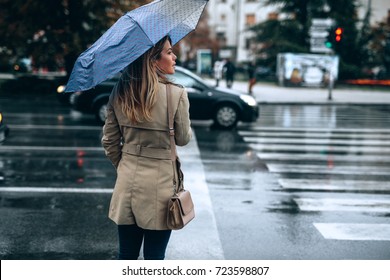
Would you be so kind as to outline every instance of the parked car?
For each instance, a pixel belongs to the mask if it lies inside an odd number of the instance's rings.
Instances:
[[[0,143],[1,143],[5,140],[9,133],[9,129],[5,124],[3,120],[3,115],[0,111]]]
[[[61,103],[65,105],[69,105],[73,106],[75,102],[76,96],[80,95],[81,93],[80,91],[74,92],[65,92],[66,85],[65,84],[61,84],[56,89],[57,93],[57,97],[60,102]],[[93,89],[92,90],[94,95],[107,92],[111,93],[111,91],[113,87],[119,79],[120,78],[120,74],[119,74],[108,80],[103,82],[97,86]]]
[[[252,122],[256,121],[259,115],[259,109],[256,101],[252,96],[235,90],[217,87],[210,85],[201,78],[183,67],[176,66],[175,74],[168,76],[172,82],[179,84],[186,87],[188,93],[190,105],[190,118],[194,120],[214,120],[215,124],[223,128],[230,128],[235,127],[238,121],[247,122]],[[94,114],[99,122],[104,123],[106,116],[106,105],[112,89],[120,76],[117,76],[112,79],[108,80],[92,89],[85,91],[76,93],[73,106],[75,110],[84,113]]]

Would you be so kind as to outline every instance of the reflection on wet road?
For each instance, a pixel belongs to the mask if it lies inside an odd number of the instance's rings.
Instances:
[[[260,105],[261,116],[257,123],[250,125],[241,124],[235,131],[219,130],[202,122],[192,122],[215,215],[218,232],[225,259],[390,259],[390,198],[390,108],[375,106],[290,106]],[[0,148],[0,210],[3,218],[0,228],[0,256],[4,259],[110,259],[116,258],[116,231],[106,216],[110,194],[115,178],[115,171],[105,156],[100,144],[101,128],[92,117],[79,114],[57,103],[55,98],[43,95],[32,98],[27,94],[16,97],[11,94],[0,97],[0,108],[11,130],[10,136]],[[188,161],[193,162],[192,156],[189,152]]]
[[[226,258],[231,259],[272,258],[333,259],[345,258],[350,259],[390,259],[390,252],[390,143],[390,107],[342,106],[291,106],[261,105],[261,118],[255,125],[241,125],[235,133],[206,128],[196,130],[204,137],[198,137],[198,143],[206,171],[206,177],[212,196]],[[244,240],[251,240],[251,243],[241,242],[234,247],[237,234]],[[225,139],[224,147],[233,147],[224,151],[218,139]],[[376,242],[362,244],[353,241]],[[338,240],[351,241],[339,244]],[[259,244],[254,251],[253,244]],[[230,144],[225,143],[229,138]]]
[[[324,238],[335,240],[372,240],[389,241],[383,245],[389,251],[379,258],[390,258],[390,223],[388,219],[390,215],[390,121],[389,108],[383,107],[311,106],[270,106],[263,109],[263,117],[255,128],[240,131],[239,133],[257,155],[260,161],[265,162],[268,169],[278,180],[278,187],[274,190],[289,193],[290,197],[273,204],[269,210],[287,212],[291,209],[300,213],[315,213],[319,216],[313,224]],[[358,213],[359,218],[347,213],[352,211]],[[356,226],[351,230],[352,221]],[[337,220],[337,231],[334,225]],[[378,226],[382,231],[377,231]]]

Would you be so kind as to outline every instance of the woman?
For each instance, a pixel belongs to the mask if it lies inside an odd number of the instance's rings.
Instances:
[[[252,61],[248,66],[248,73],[249,83],[248,88],[249,94],[253,94],[253,90],[252,92],[253,87],[256,83],[255,66],[255,65]]]
[[[144,259],[164,259],[166,249],[171,233],[166,224],[167,216],[167,204],[169,199],[173,194],[173,179],[174,173],[170,156],[170,146],[167,111],[166,86],[170,86],[172,109],[174,113],[175,136],[176,144],[183,147],[190,141],[192,134],[189,117],[189,103],[187,93],[182,87],[169,83],[165,75],[174,73],[176,57],[172,50],[170,37],[166,36],[152,48],[131,64],[124,70],[120,79],[114,88],[108,103],[107,117],[103,130],[102,143],[107,156],[117,170],[117,178],[110,205],[109,216],[118,226],[119,240],[119,259],[138,259],[142,241],[144,242]]]

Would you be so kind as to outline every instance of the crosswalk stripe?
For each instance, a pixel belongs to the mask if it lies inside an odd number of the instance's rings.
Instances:
[[[337,198],[294,198],[294,200],[298,206],[301,211],[313,212],[326,211],[342,211],[365,212],[371,212],[390,213],[390,199],[359,199]]]
[[[319,138],[322,139],[326,137],[333,139],[350,139],[359,140],[361,139],[390,140],[390,134],[370,133],[371,134],[363,133],[365,134],[353,132],[351,133],[331,132],[327,132],[329,131],[323,133],[307,131],[288,132],[280,131],[264,131],[260,132],[246,131],[240,131],[239,135],[243,137],[271,138],[276,137],[283,139],[288,138],[304,139],[308,138],[313,139]]]
[[[340,166],[332,164],[333,165],[312,165],[280,164],[273,164],[267,164],[269,171],[275,173],[301,173],[332,174],[354,174],[377,175],[390,175],[390,167],[370,166]]]
[[[321,191],[348,191],[371,192],[390,192],[390,182],[384,181],[385,182],[375,181],[343,180],[316,179],[279,179],[278,181],[280,185],[283,189],[290,190],[300,190],[304,191],[308,190]]]
[[[29,193],[33,192],[38,193],[112,193],[114,189],[100,188],[62,188],[42,187],[2,187],[1,189],[0,187],[0,192],[18,192]]]
[[[265,162],[270,172],[283,174],[283,178],[277,181],[283,190],[302,192],[337,192],[379,193],[386,194],[390,192],[390,182],[386,181],[364,180],[311,179],[289,178],[288,173],[327,175],[331,174],[385,176],[390,174],[390,167],[384,166],[386,163],[390,163],[390,129],[374,129],[292,128],[260,128],[249,131],[239,131],[240,135],[250,148],[255,150],[258,158]],[[390,214],[390,200],[385,195],[379,199],[372,198],[363,198],[309,197],[305,196],[293,199],[301,211],[308,212],[336,211],[341,212],[380,213]],[[390,224],[357,224],[335,223],[312,223],[325,239],[350,240],[390,240]],[[358,165],[359,162],[370,163],[371,165]]]
[[[328,139],[316,139],[306,138],[302,139],[284,138],[269,138],[247,137],[243,137],[244,141],[248,143],[271,144],[292,144],[303,145],[301,144],[310,145],[340,145],[349,146],[353,145],[364,146],[377,146],[390,147],[389,142],[390,138],[385,140],[362,140],[350,139],[346,140]]]
[[[331,133],[335,133],[335,132],[347,134],[352,133],[360,134],[375,133],[379,133],[390,134],[390,129],[386,128],[380,129],[382,128],[340,128],[336,127],[324,128],[318,127],[314,128],[310,127],[279,127],[273,126],[271,127],[257,127],[251,128],[250,133],[265,132],[274,132],[278,133],[283,132],[299,132],[306,133],[310,132]],[[243,129],[240,133],[241,134],[246,132]]]
[[[22,130],[41,130],[39,129],[46,130],[86,130],[91,131],[89,130],[96,131],[102,131],[102,127],[100,126],[82,126],[62,125],[30,125],[32,124],[24,125],[18,125],[14,124],[12,125],[8,125],[10,129],[15,130],[13,129]]]
[[[330,152],[328,153],[334,152],[357,153],[378,153],[382,155],[385,154],[390,154],[390,147],[370,147],[348,146],[343,146],[321,145],[305,145],[307,144],[299,145],[289,145],[263,144],[249,144],[250,148],[251,148],[257,151],[272,151],[307,152]]]
[[[96,152],[104,151],[103,147],[86,147],[66,146],[68,147],[62,146],[15,146],[1,145],[0,147],[0,151],[19,151],[23,150],[23,151],[27,150],[38,151],[76,151],[80,150],[87,151],[98,151]]]
[[[348,223],[315,223],[313,224],[316,228],[322,235],[325,239],[348,240],[357,240],[364,241],[362,240],[371,241],[390,241],[390,224],[370,224]]]
[[[337,162],[341,161],[346,162],[358,162],[362,160],[362,155],[355,155],[345,154],[347,155],[310,153],[301,154],[293,153],[295,154],[287,153],[257,153],[257,157],[263,160],[282,161],[292,161],[290,160],[299,161],[312,161],[319,162],[332,160],[333,162]],[[390,163],[390,156],[370,155],[364,155],[364,162],[386,163]]]

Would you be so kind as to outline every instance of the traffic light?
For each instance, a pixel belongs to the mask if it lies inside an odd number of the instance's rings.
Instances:
[[[334,31],[334,38],[336,43],[340,43],[342,40],[343,34],[343,30],[344,32],[343,28],[339,27],[337,27]]]
[[[334,37],[334,30],[335,29],[331,28],[328,30],[328,34],[327,37],[325,41],[325,46],[330,49],[332,49],[335,42]]]
[[[329,29],[327,38],[325,41],[325,45],[327,48],[331,49],[342,42],[343,38],[344,29],[340,27],[332,27],[334,28]]]

